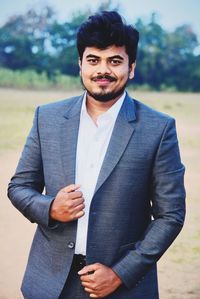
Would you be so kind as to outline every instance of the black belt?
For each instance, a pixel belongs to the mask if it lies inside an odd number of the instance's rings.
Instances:
[[[86,266],[86,256],[79,254],[75,254],[73,258],[72,266],[75,270],[76,271],[78,272],[79,271],[85,266]]]

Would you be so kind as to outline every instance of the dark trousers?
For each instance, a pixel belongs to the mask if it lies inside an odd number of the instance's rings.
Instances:
[[[71,269],[63,289],[59,297],[59,299],[86,299],[90,298],[88,294],[88,293],[85,292],[84,289],[81,284],[80,280],[80,276],[77,274],[79,270],[81,270],[85,265],[85,259],[84,257],[79,255],[75,255],[72,264]]]

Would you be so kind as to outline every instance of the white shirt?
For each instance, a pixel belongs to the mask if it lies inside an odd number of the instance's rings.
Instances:
[[[80,190],[82,191],[85,202],[84,201],[85,207],[85,215],[78,219],[78,223],[76,240],[75,253],[80,254],[86,255],[86,250],[88,226],[90,204],[94,194],[95,188],[99,174],[107,149],[112,133],[116,119],[117,117],[125,97],[126,93],[124,93],[116,103],[109,109],[98,117],[96,123],[91,118],[87,111],[86,104],[86,93],[85,93],[82,105],[80,119],[80,123],[78,137],[76,157],[76,183],[81,185]]]

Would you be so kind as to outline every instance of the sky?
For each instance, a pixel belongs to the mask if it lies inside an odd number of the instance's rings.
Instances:
[[[166,30],[173,30],[174,28],[183,24],[187,24],[191,25],[194,31],[198,36],[200,41],[200,19],[199,15],[200,9],[200,0],[125,0],[121,1],[117,0],[112,0],[113,4],[120,4],[122,14],[128,22],[135,23],[138,17],[141,17],[148,22],[151,13],[155,12],[157,13],[158,21]],[[50,5],[55,8],[60,21],[64,21],[71,18],[73,12],[90,7],[95,11],[95,8],[103,1],[95,0],[80,0],[78,1],[72,0],[19,0],[14,2],[13,0],[0,0],[0,26],[4,24],[7,19],[14,14],[20,14],[26,12],[28,8],[39,8],[46,5]]]

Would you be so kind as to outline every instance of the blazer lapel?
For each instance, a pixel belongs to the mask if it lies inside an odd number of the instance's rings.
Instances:
[[[79,96],[81,97],[77,97],[76,101],[74,101],[72,105],[69,109],[64,115],[63,121],[61,129],[60,139],[61,153],[62,167],[63,165],[64,180],[66,184],[66,185],[75,183],[75,179],[76,157],[76,150],[77,144],[78,134],[80,119],[80,114],[83,97],[84,96]]]
[[[95,190],[95,194],[97,191],[105,181],[111,173],[114,168],[120,159],[134,131],[136,115],[135,117],[135,105],[133,100],[127,94],[118,116],[113,130],[113,131],[107,151],[100,171]]]

